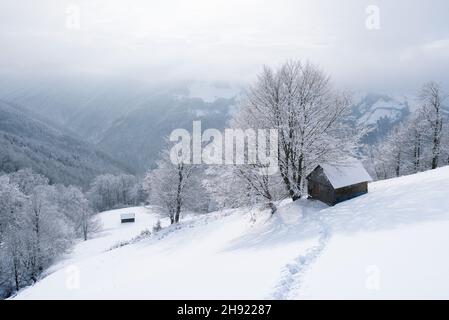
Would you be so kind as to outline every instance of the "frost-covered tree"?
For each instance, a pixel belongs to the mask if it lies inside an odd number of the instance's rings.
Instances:
[[[46,185],[50,182],[48,178],[40,174],[35,173],[29,168],[25,168],[9,174],[10,182],[18,187],[20,191],[26,195],[31,194],[35,187],[41,185]]]
[[[119,207],[134,205],[140,201],[141,193],[139,193],[139,189],[140,183],[135,176],[123,174],[115,176],[111,174],[104,174],[96,177],[91,184],[89,191],[89,198],[94,208],[99,211],[107,210]]]
[[[57,207],[53,199],[55,191],[54,187],[46,185],[39,185],[34,187],[29,196],[29,208],[30,206],[28,221],[32,232],[30,236],[31,242],[30,263],[32,281],[36,281],[38,274],[42,271],[46,262],[45,260],[47,251],[52,249],[55,244],[48,241],[48,237],[52,237],[52,232],[58,232],[57,228],[61,226],[53,224],[59,220]],[[55,231],[51,229],[55,227]]]
[[[443,165],[449,165],[449,118],[448,121],[444,122],[447,124],[443,126],[442,143],[442,152],[443,158],[444,160]],[[447,116],[446,119],[448,118]]]
[[[428,140],[426,134],[426,122],[424,122],[419,112],[414,112],[406,121],[395,126],[390,133],[386,136],[384,140],[372,147],[370,153],[371,163],[373,167],[377,178],[382,179],[390,178],[418,172],[426,168],[428,149]]]
[[[198,209],[208,196],[206,190],[202,185],[199,175],[200,169],[198,165],[186,163],[182,159],[178,159],[177,163],[173,163],[170,158],[170,149],[168,146],[162,150],[160,158],[157,164],[157,168],[148,171],[145,177],[145,184],[150,195],[149,202],[160,206],[164,209],[172,224],[179,222],[181,213],[184,209]]]
[[[59,185],[57,187],[58,193],[57,201],[59,209],[64,215],[77,237],[81,237],[86,241],[91,234],[98,230],[100,226],[93,211],[90,206],[87,198],[79,188],[72,186],[66,187]]]
[[[439,84],[435,82],[428,82],[423,87],[420,96],[423,106],[423,114],[425,115],[431,130],[431,139],[432,143],[431,152],[432,152],[431,167],[433,169],[437,168],[439,163],[441,152],[441,147],[443,127],[443,103],[447,97],[443,92]]]
[[[427,125],[424,114],[423,115],[423,110],[417,110],[405,124],[407,133],[402,142],[408,147],[408,157],[411,163],[410,166],[410,172],[416,173],[422,170],[425,166],[426,147],[427,137],[426,135]]]
[[[20,228],[20,224],[24,221],[21,220],[23,211],[24,211],[27,205],[27,199],[25,195],[20,191],[17,185],[11,183],[10,177],[6,175],[2,175],[0,178],[0,244],[4,244],[5,235],[13,229]]]
[[[271,210],[272,215],[277,211],[277,209],[275,202],[283,197],[285,192],[282,186],[282,180],[279,174],[271,174],[268,168],[259,164],[246,164],[244,165],[237,165],[234,167],[234,171],[238,178],[240,178],[245,186],[247,186],[246,193],[255,200],[265,202]],[[235,190],[239,193],[246,194],[241,190]]]
[[[213,165],[215,166],[210,166],[205,169],[204,174],[203,185],[211,199],[209,206],[209,211],[214,211],[226,208],[235,208],[250,205],[260,200],[259,198],[255,199],[246,181],[237,175],[234,166],[224,165]]]
[[[409,132],[407,126],[403,125],[399,125],[394,128],[389,136],[387,136],[386,140],[383,146],[383,161],[387,163],[390,168],[392,168],[392,174],[397,177],[401,176],[405,170],[407,158],[406,155],[408,154],[407,145],[407,137]]]
[[[32,263],[35,257],[35,242],[33,238],[34,233],[31,227],[31,216],[30,203],[28,197],[20,191],[18,185],[11,183],[10,177],[5,175],[0,177],[0,254],[1,260],[0,267],[2,272],[0,274],[0,295],[6,296],[28,284],[31,279],[33,271],[33,267]]]
[[[350,100],[347,95],[337,92],[333,87],[328,76],[314,65],[297,61],[293,61],[285,64],[276,70],[266,67],[258,77],[257,82],[249,89],[244,98],[239,112],[235,117],[241,122],[239,118],[243,118],[249,128],[278,129],[279,135],[279,148],[278,152],[279,170],[283,183],[290,197],[295,200],[303,194],[305,179],[306,175],[319,163],[338,162],[354,152],[357,140],[361,136],[362,132],[351,129],[344,121],[350,107]]]
[[[443,106],[445,97],[438,85],[433,82],[424,85],[421,95],[420,95],[423,105],[414,112],[402,123],[396,125],[388,136],[371,150],[377,150],[371,153],[372,164],[376,172],[377,178],[382,179],[414,173],[421,171],[435,168],[441,165],[446,165],[449,152],[449,140],[445,134],[449,129],[447,125],[447,115]]]
[[[68,249],[75,237],[82,237],[86,238],[88,233],[93,230],[92,210],[88,206],[87,199],[80,190],[74,187],[54,186],[48,184],[48,179],[29,170],[21,170],[10,174],[0,176],[0,297],[8,296],[23,287],[29,285],[38,280],[40,274]]]

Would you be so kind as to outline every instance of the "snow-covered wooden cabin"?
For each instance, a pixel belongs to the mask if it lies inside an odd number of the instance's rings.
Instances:
[[[333,165],[325,164],[319,165],[307,176],[308,190],[309,197],[319,200],[327,204],[332,206],[340,202],[359,196],[368,192],[368,182],[372,181],[372,179],[359,160],[352,158],[339,165]]]
[[[135,214],[133,213],[122,213],[120,217],[121,217],[121,223],[134,223],[135,221]]]

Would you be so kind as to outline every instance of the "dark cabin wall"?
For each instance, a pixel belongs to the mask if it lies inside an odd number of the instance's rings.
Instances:
[[[367,182],[363,182],[361,183],[360,183],[345,187],[341,188],[335,190],[335,197],[336,203],[343,201],[348,200],[366,193],[368,192],[368,184]]]
[[[330,183],[325,174],[323,169],[319,166],[308,176],[308,179],[309,181],[313,181],[327,186],[332,187],[331,183]]]
[[[335,191],[324,173],[323,169],[319,166],[307,177],[308,187],[308,191],[309,195],[312,199],[316,199],[321,201],[332,206],[335,202]]]

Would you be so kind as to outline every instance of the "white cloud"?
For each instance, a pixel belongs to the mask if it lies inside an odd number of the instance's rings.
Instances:
[[[447,58],[449,29],[446,14],[449,4],[442,0],[433,0],[431,5],[417,0],[375,1],[380,10],[381,30],[371,32],[365,28],[366,8],[373,1],[293,0],[133,0],[39,0],[3,0],[0,5],[0,69],[4,73],[54,74],[65,75],[76,73],[118,75],[128,72],[137,77],[160,79],[165,78],[236,81],[251,80],[263,64],[275,65],[292,58],[310,59],[331,73],[334,79],[348,86],[391,87],[390,80],[410,86],[410,75],[403,65],[421,59],[427,70],[436,69],[431,57],[436,58],[438,63]],[[80,29],[66,29],[67,9],[71,4],[80,7]],[[426,72],[425,77],[434,76]]]

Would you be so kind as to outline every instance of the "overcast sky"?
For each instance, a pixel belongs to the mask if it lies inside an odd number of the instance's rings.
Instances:
[[[288,59],[307,59],[319,65],[328,72],[339,86],[356,91],[413,92],[422,83],[431,79],[439,81],[447,88],[449,84],[449,2],[445,0],[396,0],[392,1],[336,0],[295,0],[136,0],[132,1],[118,0],[0,0],[0,76],[38,77],[55,76],[63,78],[77,75],[114,78],[123,75],[154,81],[161,80],[200,80],[244,83],[253,79],[263,64],[275,66]],[[376,13],[372,6],[379,9],[379,25],[377,30]]]

